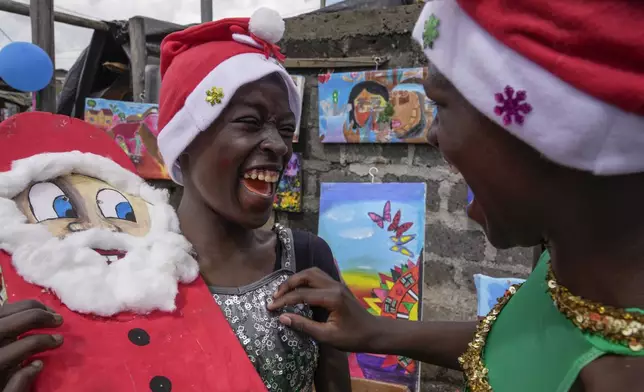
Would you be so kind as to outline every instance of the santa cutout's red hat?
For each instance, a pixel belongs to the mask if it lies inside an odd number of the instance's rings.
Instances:
[[[81,120],[61,115],[39,112],[28,112],[16,115],[4,121],[0,127],[0,197],[13,197],[23,190],[31,182],[43,181],[71,173],[81,174],[102,179],[136,196],[140,196],[141,187],[148,188],[143,180],[136,173],[136,168],[125,152],[103,131]],[[156,195],[155,200],[164,200],[164,194],[155,192],[148,192]]]
[[[199,133],[206,130],[220,114],[240,87],[273,73],[281,75],[288,88],[290,107],[298,122],[301,114],[301,98],[293,81],[280,63],[284,58],[275,44],[282,38],[286,26],[277,12],[266,8],[260,8],[249,18],[230,18],[198,25],[169,35],[163,40],[161,47],[161,69],[162,81],[160,102],[158,146],[172,179],[181,185],[181,172],[177,160],[180,155]]]
[[[644,70],[643,30],[644,8],[640,2],[625,0],[603,1],[571,0],[437,0],[426,3],[412,34],[430,61],[440,70],[472,105],[492,120],[551,160],[561,165],[601,175],[613,175],[644,172]]]

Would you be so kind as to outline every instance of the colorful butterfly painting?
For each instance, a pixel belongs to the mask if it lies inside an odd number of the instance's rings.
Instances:
[[[413,226],[413,222],[408,222],[401,224],[400,225],[401,216],[401,212],[399,209],[398,211],[395,215],[392,222],[388,227],[388,231],[395,231],[396,233],[396,237],[400,237]]]
[[[409,257],[413,257],[415,255],[409,249],[404,246],[416,238],[416,234],[411,234],[405,235],[399,237],[393,236],[389,239],[396,244],[390,248],[390,250],[404,255]]]
[[[380,228],[384,228],[384,222],[391,222],[391,205],[390,201],[387,201],[384,206],[382,216],[377,214],[373,212],[369,212],[368,215],[373,222],[377,224]]]
[[[390,239],[392,241],[398,245],[404,245],[410,242],[417,237],[416,236],[415,234],[407,234],[409,235],[404,235],[400,237],[391,236]]]
[[[395,245],[391,247],[390,250],[394,252],[400,253],[405,256],[410,257],[414,257],[414,253],[405,247],[401,245]]]

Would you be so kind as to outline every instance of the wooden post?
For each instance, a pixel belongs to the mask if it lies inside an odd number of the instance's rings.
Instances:
[[[201,0],[201,22],[203,23],[208,22],[213,20],[213,0]]]
[[[320,0],[320,8],[324,8],[326,5],[326,0]]]
[[[50,57],[55,68],[54,22],[53,0],[30,0],[30,15],[32,31],[32,42],[42,48]],[[53,76],[52,79],[47,87],[37,93],[37,103],[36,110],[54,113],[56,110],[56,91]]]
[[[145,98],[145,70],[147,59],[147,53],[144,21],[142,17],[134,17],[129,20],[128,26],[130,42],[130,54],[133,102],[144,102]]]
[[[92,20],[65,13],[54,11],[54,21],[85,28],[103,31],[109,31],[109,27],[107,23],[100,21]],[[3,11],[19,15],[30,16],[30,5],[10,0],[0,0],[0,11]]]

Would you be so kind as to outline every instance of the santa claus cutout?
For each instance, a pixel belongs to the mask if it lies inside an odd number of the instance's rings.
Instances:
[[[35,112],[20,114],[0,123],[0,264],[8,302],[34,298],[62,315],[65,323],[55,332],[64,335],[62,347],[37,356],[45,363],[34,389],[41,392],[72,392],[267,391],[199,275],[198,265],[191,255],[191,246],[180,233],[177,216],[169,204],[166,192],[152,188],[137,176],[129,158],[104,132],[84,122],[64,116]]]

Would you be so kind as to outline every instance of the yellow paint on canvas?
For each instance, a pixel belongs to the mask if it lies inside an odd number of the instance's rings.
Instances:
[[[416,302],[410,311],[409,318],[409,320],[414,321],[418,321],[418,316],[419,312],[418,311],[418,303],[420,302]]]
[[[345,284],[351,288],[366,290],[375,288],[379,288],[379,278],[377,274],[353,270],[351,271],[342,271],[342,277],[345,282]]]

